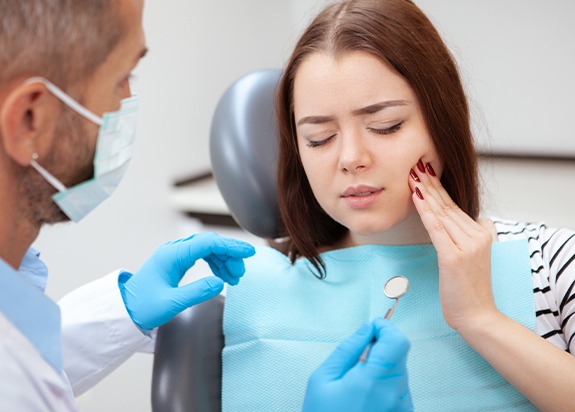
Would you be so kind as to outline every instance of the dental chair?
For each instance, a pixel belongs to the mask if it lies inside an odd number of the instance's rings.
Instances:
[[[230,86],[219,101],[213,117],[210,138],[210,152],[213,174],[219,189],[232,215],[240,227],[257,236],[269,240],[273,246],[273,239],[281,237],[281,226],[276,195],[276,164],[277,134],[274,107],[274,96],[280,73],[279,69],[270,69],[251,73],[241,78]],[[221,384],[222,372],[221,355],[224,345],[222,325],[224,298],[221,294],[216,298],[193,307],[183,312],[158,330],[154,358],[152,384],[152,411],[157,412],[221,412]]]

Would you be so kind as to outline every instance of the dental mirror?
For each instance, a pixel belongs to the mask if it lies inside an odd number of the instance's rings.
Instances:
[[[394,276],[387,281],[384,287],[384,293],[387,297],[391,299],[395,299],[395,301],[384,317],[386,319],[390,319],[400,298],[405,295],[409,288],[409,283],[408,279],[403,276]]]
[[[406,277],[402,276],[394,276],[388,280],[384,286],[383,290],[386,297],[390,298],[395,300],[392,306],[386,313],[384,317],[386,319],[390,319],[394,312],[396,306],[400,298],[405,295],[409,288],[409,281]],[[370,343],[364,350],[360,356],[360,362],[365,363],[368,355],[371,348],[375,342],[374,338]]]

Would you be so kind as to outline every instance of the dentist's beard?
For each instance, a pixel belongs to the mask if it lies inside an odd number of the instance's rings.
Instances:
[[[38,159],[38,163],[51,173],[67,187],[72,186],[87,180],[93,176],[93,158],[95,150],[95,146],[90,150],[90,141],[96,138],[89,139],[84,127],[85,121],[77,114],[71,111],[66,111],[54,130],[54,145],[49,156]],[[44,224],[52,224],[71,220],[67,216],[51,198],[56,191],[33,167],[26,167],[19,170],[20,180],[19,185],[24,203],[21,211],[25,217],[39,227]]]

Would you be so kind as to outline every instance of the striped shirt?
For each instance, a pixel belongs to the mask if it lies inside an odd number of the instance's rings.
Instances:
[[[535,332],[556,346],[570,353],[575,355],[575,262],[575,230],[550,228],[542,223],[525,223],[500,219],[492,219],[495,225],[499,241],[506,241],[524,239],[528,239],[529,247],[536,316]]]

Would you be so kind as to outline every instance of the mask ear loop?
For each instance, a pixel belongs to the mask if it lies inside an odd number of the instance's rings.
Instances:
[[[30,164],[37,172],[45,178],[47,182],[60,192],[66,191],[67,189],[60,181],[51,174],[44,168],[37,163],[36,161],[39,157],[37,153],[33,153],[32,158]]]
[[[79,114],[97,125],[101,126],[102,122],[102,118],[96,115],[78,103],[72,98],[58,87],[43,77],[38,76],[29,78],[25,82],[25,84],[35,83],[36,82],[44,84],[50,92],[70,108]],[[61,182],[44,168],[37,163],[38,155],[37,153],[33,153],[30,165],[53,187],[60,192],[66,191],[67,189]]]
[[[72,98],[58,87],[48,80],[42,77],[32,77],[26,80],[26,84],[38,82],[43,84],[47,87],[49,91],[64,103],[70,108],[79,114],[97,125],[101,126],[102,122],[102,118],[93,113],[78,103]]]

